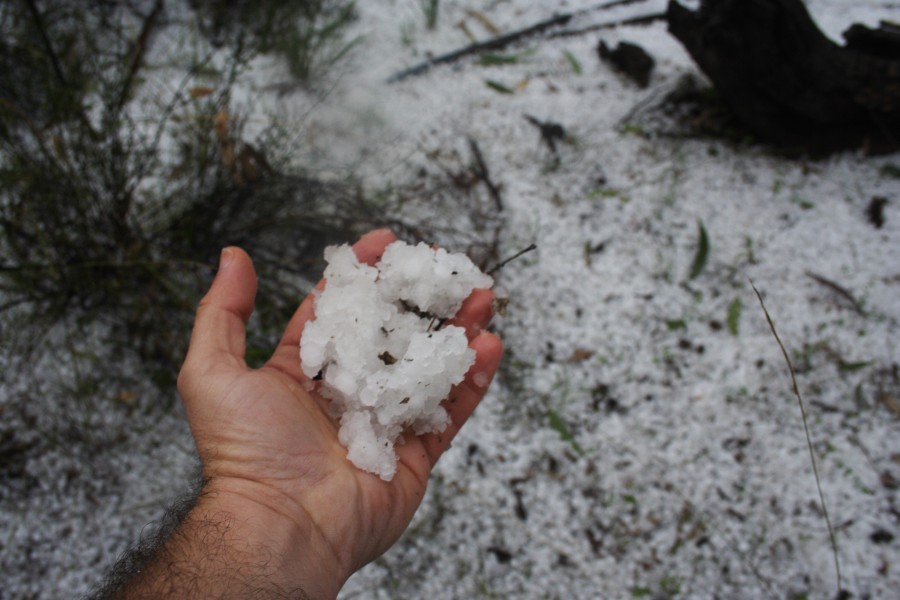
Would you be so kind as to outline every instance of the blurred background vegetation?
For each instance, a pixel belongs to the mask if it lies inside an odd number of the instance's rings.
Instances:
[[[372,226],[403,224],[390,221],[387,196],[371,201],[350,181],[324,183],[296,163],[299,137],[286,130],[285,123],[271,119],[252,140],[245,137],[244,116],[232,110],[235,83],[261,55],[281,60],[297,86],[310,86],[355,46],[344,32],[354,18],[354,2],[331,0],[297,2],[193,0],[186,4],[132,0],[88,2],[16,0],[0,5],[0,315],[4,377],[23,377],[38,361],[39,348],[48,346],[69,365],[66,379],[74,390],[92,394],[102,387],[122,389],[148,379],[163,387],[171,386],[186,347],[194,308],[212,275],[220,248],[236,243],[252,253],[262,284],[248,358],[259,363],[319,271],[321,251],[325,244],[348,241]],[[178,38],[189,38],[188,51],[167,52]]]

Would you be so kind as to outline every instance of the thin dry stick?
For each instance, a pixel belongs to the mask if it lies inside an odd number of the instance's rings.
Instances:
[[[67,81],[63,73],[56,53],[55,52],[44,25],[43,20],[34,0],[27,0],[26,3],[32,15],[33,19],[49,57],[54,71],[59,81],[63,86],[67,85]]]
[[[149,15],[145,19],[141,31],[133,46],[129,68],[122,86],[115,108],[117,112],[122,110],[128,99],[134,81],[138,71],[142,67],[150,36],[155,26],[164,7],[163,0],[157,0]]]
[[[500,189],[495,182],[491,179],[489,171],[480,149],[475,139],[469,138],[469,145],[476,163],[476,174],[486,185],[491,196],[494,201],[495,207],[498,213],[503,212],[503,204]]]
[[[765,306],[762,296],[751,280],[750,284],[757,297],[766,318],[768,325],[780,348],[788,367],[792,383],[792,390],[798,401],[802,418],[807,443],[821,506],[828,530],[832,548],[837,581],[838,594],[842,593],[842,581],[835,533],[828,513],[813,448],[806,412],[797,381],[795,371],[786,349],[779,336],[770,315]]]
[[[646,25],[653,22],[663,20],[667,18],[667,13],[653,13],[635,16],[612,21],[608,21],[576,29],[565,29],[548,34],[548,39],[552,39],[564,37],[571,37],[583,35],[606,29],[611,29],[622,26],[631,25]]]
[[[865,312],[861,304],[853,295],[850,291],[833,281],[811,271],[808,270],[804,272],[808,277],[820,284],[832,290],[852,304],[853,309],[861,315],[865,316]]]
[[[642,2],[645,0],[612,0],[592,7],[568,13],[558,14],[544,20],[521,29],[461,48],[429,59],[414,66],[394,74],[388,79],[386,83],[395,83],[411,77],[421,75],[434,66],[451,63],[470,55],[488,51],[495,51],[528,37],[542,33],[553,28],[567,25],[573,18],[592,11],[606,10],[620,6]],[[612,26],[620,25],[622,22],[616,22]]]
[[[420,75],[434,66],[454,62],[469,55],[492,50],[499,50],[510,44],[528,36],[540,33],[550,28],[566,24],[572,18],[573,14],[562,14],[540,22],[525,28],[481,42],[476,43],[430,59],[393,75],[386,82],[393,83],[401,81],[410,77]]]
[[[502,261],[498,264],[486,272],[489,275],[493,275],[497,271],[505,266],[512,261],[529,252],[537,249],[537,245],[533,243],[529,245],[529,246],[510,257]]]

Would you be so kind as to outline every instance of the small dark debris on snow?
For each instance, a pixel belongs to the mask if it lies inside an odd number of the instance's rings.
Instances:
[[[894,540],[894,535],[890,532],[883,528],[879,528],[870,534],[870,539],[873,543],[878,544],[887,544]]]
[[[741,449],[747,446],[751,442],[751,438],[744,436],[742,437],[731,437],[724,440],[722,444],[723,448],[731,450],[734,449]]]
[[[595,412],[602,409],[605,413],[612,414],[624,414],[628,412],[628,409],[620,403],[618,399],[613,396],[609,385],[604,383],[599,383],[593,387],[591,391],[592,407]]]
[[[510,562],[513,557],[512,553],[505,549],[501,547],[497,546],[490,546],[487,550],[495,556],[498,562],[502,564],[506,564]]]
[[[603,252],[606,248],[607,242],[606,240],[600,242],[589,247],[589,251],[591,254],[595,254]]]
[[[876,228],[880,228],[885,224],[884,209],[888,202],[888,198],[877,196],[872,198],[866,210],[866,215],[870,223]]]
[[[528,481],[528,478],[514,478],[509,481],[515,500],[515,504],[514,508],[516,516],[520,520],[524,522],[528,519],[528,511],[523,500],[523,494],[519,486]]]
[[[390,353],[386,351],[378,355],[378,358],[386,365],[392,365],[396,363],[397,359],[390,354]]]
[[[523,115],[527,121],[538,129],[541,137],[541,141],[545,143],[553,154],[557,155],[557,142],[564,141],[566,134],[564,127],[561,124],[549,121],[542,121],[528,114]]]
[[[681,338],[678,343],[679,349],[686,351],[694,351],[698,354],[703,354],[705,351],[705,346],[701,344],[695,345],[689,340],[686,338]]]
[[[596,534],[590,529],[586,529],[585,532],[586,537],[590,545],[592,550],[595,555],[599,554],[603,547],[603,540],[602,536]]]
[[[621,42],[612,50],[602,39],[598,45],[597,49],[600,59],[611,64],[614,68],[634,81],[641,87],[648,87],[651,73],[655,65],[655,60],[639,45],[628,42]]]
[[[516,500],[515,509],[515,513],[518,519],[522,521],[526,521],[528,517],[528,512],[524,504],[521,491],[517,490],[514,490]]]

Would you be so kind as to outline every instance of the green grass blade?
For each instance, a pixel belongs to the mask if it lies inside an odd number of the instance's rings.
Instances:
[[[573,449],[580,455],[584,455],[584,450],[578,443],[569,429],[567,425],[560,415],[554,409],[548,409],[548,417],[551,428],[558,432],[561,438],[572,446]]]
[[[737,336],[739,332],[739,325],[742,308],[742,302],[740,298],[736,296],[729,305],[727,311],[726,323],[728,331],[734,336]]]
[[[698,237],[696,250],[689,274],[689,279],[695,279],[704,269],[707,262],[710,249],[710,245],[707,232],[702,222],[698,220]]]
[[[485,80],[485,84],[490,88],[500,93],[510,95],[514,94],[514,90],[506,85],[495,80]]]
[[[572,53],[568,51],[564,51],[564,55],[567,60],[572,68],[573,72],[577,75],[582,75],[583,71],[582,65]]]
[[[521,59],[520,55],[516,54],[506,54],[486,53],[479,56],[477,63],[480,66],[493,66],[514,64],[518,63]]]

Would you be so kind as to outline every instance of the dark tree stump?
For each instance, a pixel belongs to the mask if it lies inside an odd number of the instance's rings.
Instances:
[[[893,32],[862,33],[858,28],[847,37],[858,41],[845,47],[832,42],[816,27],[801,0],[702,0],[699,10],[692,11],[671,0],[667,12],[669,30],[684,46],[712,82],[722,99],[755,136],[767,142],[817,152],[864,146],[871,151],[889,151],[900,148],[900,60],[894,58],[891,42],[883,42]]]
[[[900,26],[882,21],[878,29],[872,29],[860,24],[854,24],[842,34],[846,43],[846,47],[867,54],[893,60],[900,60]]]

